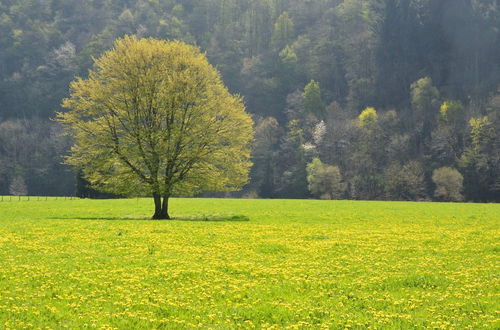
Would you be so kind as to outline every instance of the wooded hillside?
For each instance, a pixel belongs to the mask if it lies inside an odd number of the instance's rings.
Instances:
[[[500,18],[497,0],[147,0],[1,0],[0,11],[0,194],[72,194],[75,190],[75,173],[59,163],[72,142],[59,135],[61,129],[51,121],[68,91],[68,84],[76,75],[85,77],[94,57],[109,49],[116,38],[126,34],[163,39],[177,39],[199,46],[221,73],[231,91],[243,95],[248,111],[254,115],[256,132],[251,180],[241,195],[267,197],[306,198],[313,197],[363,199],[500,201]]]

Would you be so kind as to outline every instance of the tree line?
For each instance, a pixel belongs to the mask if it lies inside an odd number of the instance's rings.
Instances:
[[[75,75],[85,77],[92,61],[110,47],[115,39],[127,34],[162,39],[176,39],[199,46],[220,72],[230,91],[243,95],[247,109],[254,117],[256,133],[250,182],[239,195],[269,198],[323,198],[498,201],[500,197],[499,122],[500,92],[498,4],[493,0],[313,0],[215,0],[201,1],[157,0],[128,1],[106,0],[81,1],[73,0],[7,0],[0,3],[0,123],[0,193],[65,194],[75,189],[75,174],[60,164],[72,142],[57,133],[60,129],[51,119],[68,93],[68,85]]]

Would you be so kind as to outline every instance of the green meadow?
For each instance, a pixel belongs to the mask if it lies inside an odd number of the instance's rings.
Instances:
[[[103,329],[160,328],[338,328],[379,328],[402,329],[419,327],[450,329],[455,328],[500,329],[500,204],[455,204],[433,203],[286,200],[176,199],[171,202],[172,221],[148,221],[153,210],[150,199],[110,200],[60,200],[0,201],[0,328],[94,328]]]

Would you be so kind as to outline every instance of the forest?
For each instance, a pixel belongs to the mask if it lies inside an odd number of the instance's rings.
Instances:
[[[85,77],[95,58],[112,47],[114,40],[125,35],[182,41],[199,47],[221,74],[231,92],[242,95],[248,112],[252,115],[255,125],[250,181],[242,191],[230,196],[253,198],[319,198],[330,199],[500,202],[500,20],[498,0],[121,0],[1,0],[0,5],[0,194],[100,196],[87,187],[78,170],[61,164],[73,143],[54,119],[68,93],[69,83],[77,76]]]

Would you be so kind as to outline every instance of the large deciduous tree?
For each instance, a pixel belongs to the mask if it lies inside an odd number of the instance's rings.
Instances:
[[[250,143],[253,135],[252,122],[239,96],[231,95],[223,84],[219,73],[208,62],[198,48],[175,41],[171,42],[127,36],[116,41],[113,49],[103,54],[95,63],[87,79],[77,78],[71,85],[70,97],[63,101],[63,106],[70,111],[58,114],[58,120],[65,125],[75,142],[67,163],[81,168],[86,179],[97,189],[117,194],[135,196],[153,196],[155,205],[154,219],[169,219],[168,208],[169,198],[174,195],[189,195],[203,191],[227,191],[236,190],[246,183],[250,164]]]

